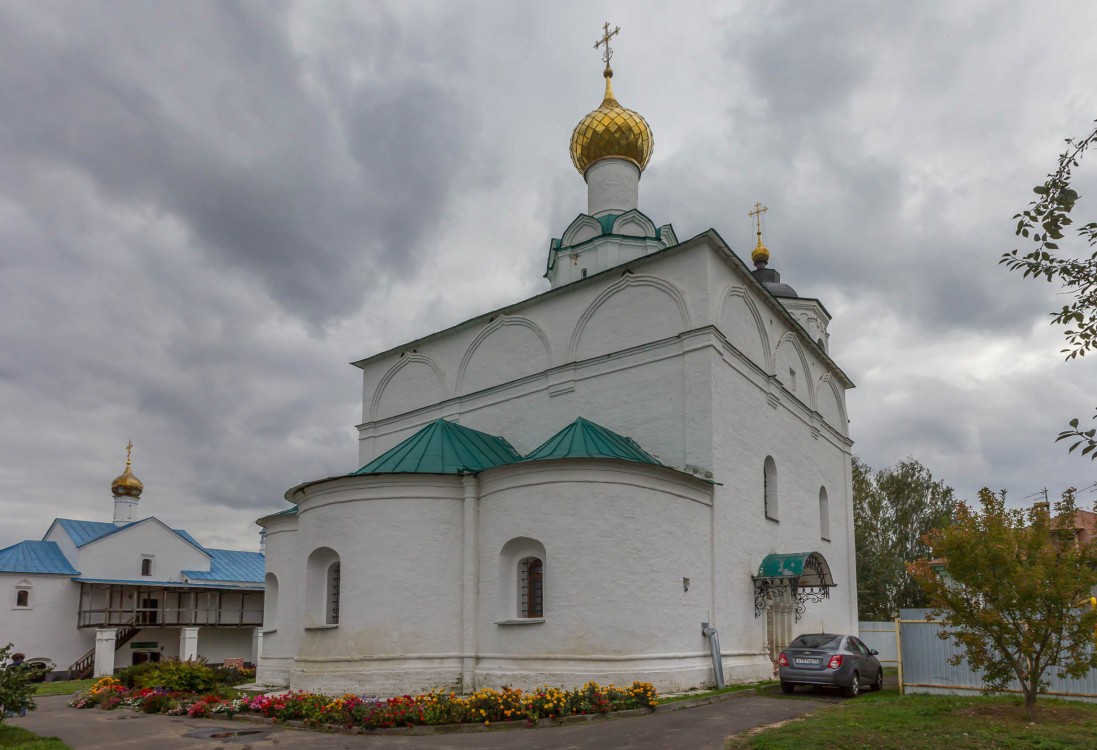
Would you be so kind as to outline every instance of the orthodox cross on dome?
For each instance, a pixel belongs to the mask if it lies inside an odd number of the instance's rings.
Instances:
[[[768,207],[756,201],[753,209],[746,214],[755,220],[756,226],[756,245],[751,255],[756,268],[763,268],[768,262],[769,256],[769,252],[762,242],[761,222],[762,214],[768,211]]]
[[[126,463],[127,467],[131,465],[131,453],[133,445],[131,440],[129,440],[126,447],[127,453],[127,459]]]
[[[618,34],[620,30],[619,25],[610,32],[608,20],[604,25],[603,37],[594,43],[595,50],[604,45],[605,47],[602,58],[606,65],[605,72],[607,77],[612,76],[612,70],[610,66],[610,61],[612,57],[612,50],[610,46],[610,39]]]

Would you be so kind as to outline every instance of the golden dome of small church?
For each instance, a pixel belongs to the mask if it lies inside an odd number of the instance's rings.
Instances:
[[[341,475],[304,481],[285,493],[289,505],[258,520],[267,535],[264,636],[257,678],[261,684],[336,694],[351,692],[380,696],[425,691],[615,682],[649,681],[664,692],[772,678],[776,654],[799,632],[856,632],[850,441],[844,396],[852,383],[829,353],[829,313],[821,301],[782,285],[762,241],[761,204],[749,214],[758,223],[753,267],[714,228],[681,240],[670,223],[656,223],[639,206],[639,180],[652,155],[652,130],[642,116],[619,105],[611,88],[610,41],[620,31],[606,23],[601,37],[606,93],[602,105],[582,118],[570,137],[570,155],[586,186],[586,204],[547,248],[544,292],[354,362],[362,376],[362,411],[346,415],[357,423],[358,463]]]
[[[604,45],[605,76],[605,93],[603,101],[599,107],[586,115],[577,125],[572,133],[570,148],[572,161],[579,173],[584,174],[590,165],[604,158],[612,157],[626,159],[632,162],[642,171],[647,165],[652,155],[653,139],[651,128],[641,115],[620,105],[615,98],[612,86],[613,71],[610,65],[612,51],[608,43],[610,38],[619,32],[619,27],[610,32],[606,23],[604,39],[596,43],[596,47]]]

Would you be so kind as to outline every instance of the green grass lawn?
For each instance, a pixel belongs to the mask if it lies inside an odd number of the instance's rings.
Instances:
[[[89,679],[38,683],[35,695],[39,696],[70,695],[80,690],[84,690],[89,688],[95,684],[96,679],[91,678]]]
[[[69,746],[58,739],[53,737],[41,737],[27,730],[8,724],[0,724],[0,748],[11,750],[72,750]]]
[[[861,696],[817,711],[804,718],[752,734],[738,735],[727,740],[726,750],[915,750],[940,750],[944,748],[962,748],[966,750],[1044,750],[1089,749],[1097,746],[1097,704],[1040,699],[1036,723],[1026,721],[1020,699],[1007,697],[911,695],[899,696],[895,690]]]

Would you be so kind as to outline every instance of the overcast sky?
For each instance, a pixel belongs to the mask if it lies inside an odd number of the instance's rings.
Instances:
[[[877,469],[913,455],[968,499],[983,485],[1009,489],[1013,497],[1093,483],[1097,466],[1070,455],[1053,438],[1074,415],[1088,420],[1097,401],[1095,362],[1063,362],[1063,339],[1046,314],[1063,303],[1054,285],[1024,279],[996,265],[1001,252],[1017,247],[1010,222],[1054,164],[1066,136],[1086,134],[1097,116],[1097,4],[1090,2],[619,2],[16,2],[0,2],[0,523],[0,547],[43,534],[53,517],[111,520],[110,482],[124,467],[126,440],[134,440],[134,471],[146,486],[139,510],[188,529],[209,546],[256,547],[255,517],[285,507],[283,492],[298,482],[356,470],[361,386],[353,361],[548,289],[542,276],[548,242],[585,208],[585,185],[568,160],[570,130],[602,98],[601,60],[592,46],[606,20],[616,25],[614,87],[620,103],[643,114],[654,131],[655,153],[640,186],[640,209],[684,239],[713,227],[745,258],[754,243],[747,211],[757,199],[769,206],[765,235],[775,269],[804,296],[819,297],[832,314],[830,353],[858,386],[848,396],[854,451]],[[1080,217],[1097,218],[1097,153],[1079,171]]]

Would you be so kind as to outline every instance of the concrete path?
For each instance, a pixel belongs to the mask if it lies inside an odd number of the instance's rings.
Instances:
[[[752,693],[709,705],[645,716],[574,726],[435,736],[356,736],[318,733],[239,721],[204,720],[141,714],[126,710],[104,711],[96,709],[78,710],[65,707],[66,697],[38,698],[39,709],[22,719],[10,719],[11,723],[46,736],[58,736],[75,750],[125,750],[129,749],[190,750],[219,747],[229,750],[258,750],[262,748],[340,749],[375,748],[441,750],[456,748],[492,750],[543,749],[720,750],[728,736],[756,727],[795,718],[835,701],[830,696],[805,693],[803,699],[788,699]],[[209,735],[249,731],[246,735],[215,737]]]

